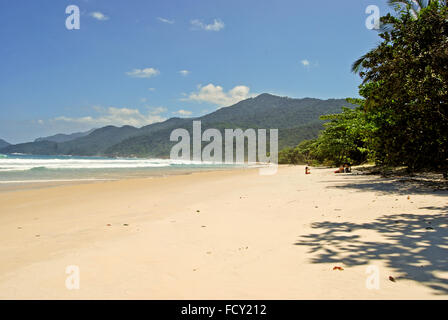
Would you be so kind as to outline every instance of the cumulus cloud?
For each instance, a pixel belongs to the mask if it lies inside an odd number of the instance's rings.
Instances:
[[[308,69],[310,68],[314,68],[319,67],[319,62],[317,61],[311,61],[307,59],[303,59],[305,60],[301,60],[300,62],[304,67]]]
[[[187,70],[182,70],[178,72],[183,76],[186,76],[191,72]]]
[[[106,108],[95,106],[94,109],[98,115],[94,116],[89,116],[74,118],[62,116],[48,120],[51,123],[58,123],[77,124],[84,127],[96,128],[109,125],[121,126],[128,125],[139,127],[150,124],[167,120],[159,115],[167,110],[161,107],[151,110],[146,114],[141,113],[139,109],[122,108],[110,107]]]
[[[126,72],[127,75],[131,77],[140,78],[150,78],[154,76],[156,76],[160,74],[159,70],[151,67],[149,68],[137,69],[133,69],[132,71]]]
[[[211,103],[222,107],[232,105],[240,101],[254,96],[255,95],[250,93],[250,88],[244,85],[236,86],[232,89],[227,92],[224,91],[223,87],[222,87],[211,83],[205,86],[198,85],[198,91],[190,93],[187,98],[180,99],[186,101],[186,100]]]
[[[310,65],[310,61],[306,59],[305,59],[301,61],[302,65],[306,67]]]
[[[225,24],[219,19],[214,19],[213,23],[209,24],[206,24],[202,22],[202,21],[198,19],[193,19],[195,20],[191,20],[191,24],[195,29],[199,29],[207,31],[219,31],[225,27]]]
[[[168,24],[174,24],[175,21],[173,20],[165,19],[167,18],[158,17],[157,19],[161,22]]]
[[[182,109],[180,110],[179,110],[175,112],[172,113],[178,115],[183,116],[188,116],[192,114],[192,112],[187,110]]]
[[[103,21],[110,19],[109,18],[109,17],[100,12],[94,12],[90,13],[90,16],[96,19],[96,20]]]
[[[155,108],[154,108],[150,110],[150,114],[155,115],[167,112],[168,111],[167,108],[163,107],[157,107]]]

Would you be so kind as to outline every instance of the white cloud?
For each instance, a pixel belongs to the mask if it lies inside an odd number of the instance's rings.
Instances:
[[[108,20],[109,18],[109,17],[100,12],[94,12],[90,13],[90,15],[91,16],[97,20],[102,21]]]
[[[167,112],[168,111],[167,108],[163,107],[155,107],[157,108],[153,108],[150,112],[150,114],[155,115]]]
[[[188,116],[192,114],[192,112],[187,110],[182,109],[180,110],[179,110],[175,112],[172,113],[175,114],[182,116]]]
[[[138,78],[148,78],[159,75],[160,74],[159,70],[158,70],[154,68],[146,68],[142,69],[134,69],[131,71],[126,73],[128,76]]]
[[[308,67],[310,65],[310,61],[306,59],[305,59],[301,61],[302,65],[306,67]]]
[[[308,69],[310,68],[314,68],[319,67],[319,62],[317,61],[311,61],[307,59],[303,59],[305,60],[301,60],[300,62],[304,67]]]
[[[182,70],[178,72],[183,76],[186,76],[191,72],[187,70]]]
[[[148,90],[153,92],[154,91],[157,89],[153,88],[148,88]]]
[[[165,19],[167,18],[158,17],[157,19],[162,22],[165,23],[170,24],[174,24],[175,21],[173,20]]]
[[[219,19],[214,19],[213,23],[209,24],[206,24],[201,21],[202,20],[195,19],[193,20],[191,20],[191,22],[192,26],[196,29],[201,29],[207,31],[219,31],[225,27],[225,24]]]
[[[50,123],[65,123],[85,127],[96,128],[109,125],[121,126],[128,125],[139,127],[153,123],[167,120],[157,114],[161,113],[167,109],[159,109],[160,107],[150,111],[146,114],[141,113],[139,109],[121,108],[111,107],[105,108],[96,106],[92,108],[99,114],[96,116],[89,116],[74,118],[62,116],[49,120]]]
[[[250,93],[250,88],[244,85],[236,86],[232,89],[227,92],[225,92],[221,86],[216,86],[211,83],[205,86],[198,85],[198,91],[190,93],[187,98],[182,98],[181,100],[186,100],[202,102],[206,102],[214,104],[221,106],[229,106],[234,104],[242,100],[255,96],[255,95]]]

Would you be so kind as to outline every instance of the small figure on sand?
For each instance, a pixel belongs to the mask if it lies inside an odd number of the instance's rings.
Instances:
[[[349,163],[345,163],[342,165],[340,165],[339,169],[334,172],[335,173],[350,173],[351,171],[351,164]]]
[[[305,168],[305,174],[310,174],[311,172],[310,171],[310,167],[309,169],[308,164]]]
[[[347,173],[351,173],[351,164],[349,163],[345,163],[344,166],[344,172]]]
[[[339,170],[338,168],[335,172],[334,170],[334,173],[344,173],[344,169],[343,165],[340,165]]]

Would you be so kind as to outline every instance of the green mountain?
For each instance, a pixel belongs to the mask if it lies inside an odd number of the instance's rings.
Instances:
[[[86,132],[79,132],[71,134],[57,134],[52,136],[36,138],[34,142],[48,141],[60,143],[69,141],[77,139],[88,135],[94,131],[96,129],[93,129]]]
[[[286,97],[280,97],[268,94],[262,94],[256,97],[244,100],[232,106],[220,109],[210,114],[194,119],[185,119],[173,118],[163,123],[155,131],[154,124],[143,128],[140,130],[150,130],[146,134],[141,131],[141,135],[131,137],[107,149],[105,155],[112,156],[128,155],[139,156],[168,157],[172,146],[177,142],[169,142],[171,130],[178,128],[183,128],[189,131],[192,137],[192,120],[201,120],[202,129],[215,128],[221,131],[222,135],[225,128],[239,128],[243,129],[252,128],[279,129],[279,149],[296,146],[301,140],[316,138],[318,134],[323,128],[323,121],[318,119],[321,115],[341,112],[341,107],[350,105],[343,99],[336,99],[324,100],[307,98],[303,99],[294,99]]]
[[[126,139],[139,133],[139,129],[131,126],[116,127],[114,126],[108,126],[95,130],[90,134],[81,138],[58,144],[58,154],[87,156],[98,155],[104,155],[106,150],[110,147]]]
[[[10,145],[9,143],[2,139],[0,139],[0,149],[4,148]]]
[[[341,99],[322,100],[309,98],[297,99],[276,96],[269,94],[262,94],[256,97],[244,100],[232,106],[222,108],[212,113],[196,118],[172,118],[163,122],[153,124],[139,128],[128,126],[119,127],[109,126],[95,130],[87,135],[73,140],[62,142],[42,141],[8,146],[0,150],[0,152],[7,153],[18,152],[32,154],[63,155],[77,155],[136,156],[169,157],[171,147],[177,142],[169,142],[171,131],[177,128],[184,128],[192,134],[192,120],[201,120],[202,129],[215,128],[223,132],[225,128],[238,128],[245,129],[250,128],[279,129],[279,150],[285,147],[297,145],[300,141],[317,137],[319,132],[322,128],[323,121],[319,120],[319,116],[326,114],[341,112],[341,106],[350,106],[345,100]]]

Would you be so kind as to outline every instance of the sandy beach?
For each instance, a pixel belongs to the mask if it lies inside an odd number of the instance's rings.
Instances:
[[[268,176],[259,175],[258,169],[249,169],[209,172],[144,179],[134,179],[52,187],[0,193],[0,299],[448,299],[448,192],[419,187],[390,178],[361,175],[335,175],[332,169],[312,169],[311,175],[305,175],[303,166],[282,166],[276,175]],[[80,273],[80,289],[68,290],[66,286],[66,266],[78,266]]]

